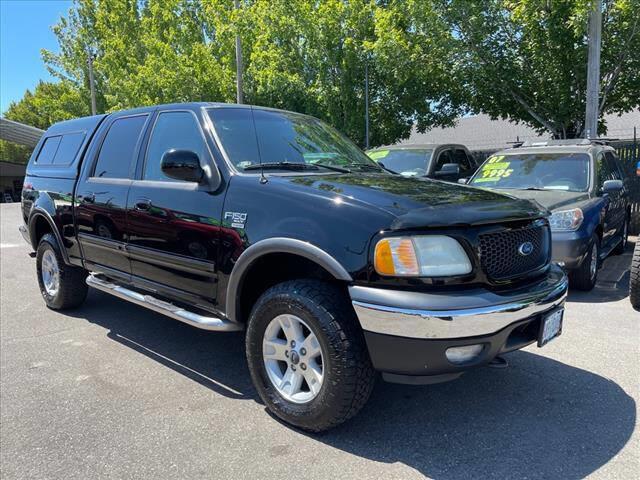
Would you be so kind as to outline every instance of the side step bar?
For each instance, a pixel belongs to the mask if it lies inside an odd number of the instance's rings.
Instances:
[[[93,274],[91,274],[87,277],[86,282],[89,286],[162,314],[201,329],[212,331],[240,331],[244,329],[243,325],[219,318],[204,316],[184,309],[167,302],[158,299],[150,295],[145,295],[108,281]]]

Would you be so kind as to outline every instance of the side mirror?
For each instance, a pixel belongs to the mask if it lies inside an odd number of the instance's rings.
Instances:
[[[603,183],[602,189],[602,193],[605,194],[617,193],[621,191],[623,188],[623,184],[622,180],[621,180],[615,179],[617,180],[608,180]]]
[[[436,177],[458,175],[460,172],[460,168],[458,164],[454,163],[446,163],[448,164],[443,164],[440,170],[436,171],[434,174]]]
[[[458,183],[461,184],[466,185],[468,183],[469,179],[470,178],[460,178],[459,180],[458,178]]]
[[[204,177],[204,171],[200,164],[199,156],[194,151],[186,150],[171,149],[164,153],[161,162],[161,169],[164,174],[171,178],[184,181],[200,183]]]

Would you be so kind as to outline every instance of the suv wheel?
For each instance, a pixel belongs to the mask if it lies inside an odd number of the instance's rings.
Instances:
[[[87,271],[81,268],[66,265],[62,257],[58,243],[54,235],[46,233],[39,242],[36,261],[38,280],[41,293],[48,307],[57,310],[76,307],[83,303],[87,295],[88,288],[86,281]]]
[[[247,330],[246,353],[251,376],[260,396],[270,411],[287,423],[308,431],[318,432],[332,428],[354,416],[364,405],[370,396],[375,378],[362,333],[352,308],[342,291],[329,284],[312,280],[295,280],[279,284],[266,291],[257,301],[252,311]]]
[[[622,238],[618,245],[614,248],[613,253],[617,255],[623,254],[626,248],[628,241],[628,235],[629,219],[627,218],[624,223],[622,227]]]
[[[640,310],[640,241],[636,241],[632,261],[630,276],[630,287],[629,292],[631,304],[636,310]]]
[[[589,252],[579,267],[570,274],[570,286],[578,290],[589,291],[593,289],[597,280],[597,274],[599,266],[600,242],[598,236],[594,234],[590,243]]]

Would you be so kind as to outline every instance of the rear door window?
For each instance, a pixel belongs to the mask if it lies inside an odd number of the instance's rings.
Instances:
[[[139,116],[125,117],[117,119],[111,125],[102,145],[94,170],[93,176],[104,178],[130,178],[131,166],[138,148],[140,137],[147,119],[147,115],[137,115]]]
[[[39,165],[48,165],[52,164],[61,141],[61,136],[54,136],[46,138],[42,147],[38,155],[36,163]]]

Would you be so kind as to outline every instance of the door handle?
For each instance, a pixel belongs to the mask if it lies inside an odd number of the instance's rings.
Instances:
[[[148,211],[152,205],[151,201],[147,199],[142,199],[144,200],[139,200],[135,203],[134,207],[136,210],[143,211]]]
[[[94,203],[95,201],[95,194],[91,193],[86,193],[85,195],[80,197],[82,202],[85,203]]]

